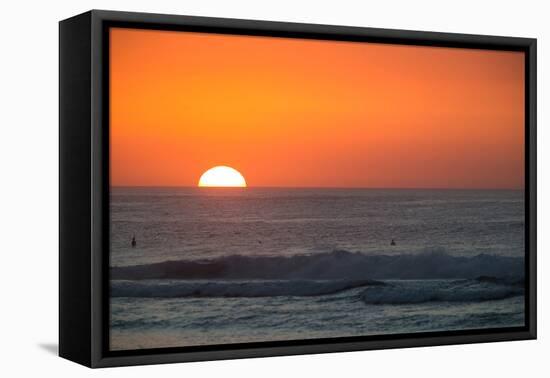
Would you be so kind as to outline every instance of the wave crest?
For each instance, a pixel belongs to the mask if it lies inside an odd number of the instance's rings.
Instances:
[[[333,294],[343,291],[360,287],[385,285],[381,282],[369,280],[337,280],[333,281],[236,281],[152,281],[111,281],[111,297],[169,298],[186,297],[264,297],[287,296],[316,296]]]
[[[446,281],[411,281],[397,282],[374,289],[367,288],[360,295],[361,300],[368,304],[415,304],[429,302],[475,302],[504,299],[524,294],[524,288],[519,282],[507,283],[503,280],[495,279],[493,280],[480,279],[470,280]]]
[[[301,279],[312,280],[332,280],[336,279],[349,280],[374,279],[440,279],[473,278],[480,276],[509,277],[523,278],[524,272],[524,259],[520,257],[510,257],[482,254],[470,257],[454,256],[438,251],[416,254],[386,255],[374,255],[338,250],[332,252],[307,255],[297,255],[288,257],[278,256],[254,256],[234,255],[207,260],[189,260],[169,261],[143,265],[116,267],[111,268],[111,278],[121,280],[170,279],[228,279],[297,280]]]

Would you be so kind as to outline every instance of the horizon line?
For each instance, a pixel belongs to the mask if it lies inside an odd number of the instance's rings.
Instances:
[[[204,187],[185,185],[110,185],[109,188],[192,188],[209,190],[210,189],[239,189],[241,190],[250,188],[251,189],[346,189],[387,190],[504,190],[525,191],[525,187],[516,188],[510,187],[381,187],[374,186],[372,187],[350,187],[328,186],[257,186],[235,187]]]

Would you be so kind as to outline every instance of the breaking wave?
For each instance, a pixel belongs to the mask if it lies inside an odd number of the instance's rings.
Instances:
[[[520,257],[509,257],[484,254],[479,254],[471,257],[453,256],[440,251],[433,251],[420,254],[376,255],[336,250],[332,252],[307,255],[297,255],[288,257],[278,256],[254,256],[234,255],[207,260],[182,260],[132,266],[111,267],[111,278],[118,280],[176,279],[183,280],[203,279],[218,280],[230,279],[251,280],[331,280],[396,279],[445,279],[474,278],[479,276],[508,277],[522,278],[524,273],[524,259]]]
[[[111,297],[156,298],[209,298],[272,297],[287,296],[306,297],[330,295],[356,289],[361,291],[350,292],[351,295],[367,304],[413,304],[429,302],[475,302],[502,299],[524,295],[523,280],[507,280],[484,276],[476,279],[444,280],[399,280],[395,281],[355,280],[300,280],[266,281],[261,280],[245,281],[189,281],[155,280],[135,281],[119,280],[111,281]]]
[[[396,282],[373,289],[367,288],[360,295],[361,300],[368,304],[413,304],[429,302],[475,302],[504,299],[516,296],[524,295],[523,281],[509,282],[490,277],[481,277],[473,280],[443,281],[432,281],[428,280],[418,281],[410,281]]]
[[[385,285],[381,282],[369,280],[301,281],[297,281],[198,281],[111,281],[111,297],[173,298],[184,297],[264,297],[287,296],[316,296],[334,294],[343,291],[360,287]]]

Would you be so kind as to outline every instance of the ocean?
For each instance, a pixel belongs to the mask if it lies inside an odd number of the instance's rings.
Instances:
[[[235,188],[137,188],[115,187],[111,189],[110,302],[110,349],[119,350],[306,339],[513,327],[524,326],[524,292],[525,216],[523,191],[502,190]]]

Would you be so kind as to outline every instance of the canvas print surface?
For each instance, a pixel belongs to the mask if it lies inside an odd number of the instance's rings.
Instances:
[[[114,28],[110,29],[110,350],[125,350],[344,337],[519,327],[525,325],[524,270],[525,240],[524,53],[516,52],[148,30]]]

